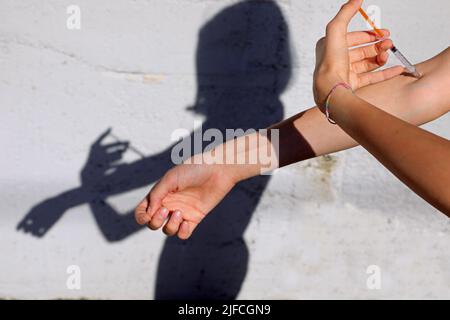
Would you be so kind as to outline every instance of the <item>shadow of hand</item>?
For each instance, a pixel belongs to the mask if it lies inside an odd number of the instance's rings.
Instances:
[[[26,233],[30,233],[34,236],[39,237],[43,237],[49,230],[60,218],[68,208],[65,204],[58,199],[60,198],[50,198],[40,203],[32,208],[25,217],[21,220],[17,226],[17,230],[20,231],[21,230]]]
[[[114,173],[121,165],[119,163],[123,155],[127,150],[129,146],[129,141],[119,141],[108,144],[102,144],[105,138],[111,133],[111,129],[109,128],[92,144],[87,161],[81,172],[81,181],[83,188],[92,192],[100,192],[98,193],[106,192],[111,187],[109,179],[106,178]]]

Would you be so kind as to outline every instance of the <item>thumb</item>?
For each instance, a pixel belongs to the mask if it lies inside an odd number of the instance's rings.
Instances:
[[[346,32],[349,24],[352,19],[357,13],[358,11],[361,7],[363,0],[350,0],[342,6],[340,10],[336,16],[330,23],[330,28],[332,25],[332,29],[338,29],[339,32]]]
[[[147,213],[151,218],[155,212],[162,206],[162,202],[167,195],[171,192],[178,189],[178,180],[177,175],[172,169],[165,174],[162,178],[152,189],[149,194],[149,205],[147,209]]]
[[[148,223],[151,219],[157,210],[161,208],[162,202],[167,195],[172,191],[176,190],[178,186],[177,175],[173,171],[169,171],[163,176],[161,180],[157,182],[146,197],[138,206],[135,211],[135,217],[138,223],[142,225]]]

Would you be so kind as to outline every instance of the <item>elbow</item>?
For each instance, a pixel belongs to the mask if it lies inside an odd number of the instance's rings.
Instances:
[[[450,217],[450,194],[448,194],[447,197],[446,201],[444,205],[444,209],[443,212],[449,219]]]
[[[445,216],[446,214],[447,218],[450,218],[450,204],[447,204],[445,208],[443,209],[445,210],[441,210],[444,214]]]
[[[441,200],[441,201],[436,202],[439,204],[436,207],[449,218],[450,218],[450,189],[447,189],[448,191],[443,192]]]

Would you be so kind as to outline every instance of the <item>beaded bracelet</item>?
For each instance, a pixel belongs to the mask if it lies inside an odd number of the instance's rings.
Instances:
[[[336,125],[336,122],[330,118],[329,108],[329,104],[331,99],[332,94],[334,93],[337,88],[342,87],[343,87],[349,90],[352,90],[353,93],[352,87],[348,84],[344,82],[342,82],[337,84],[331,89],[331,90],[327,97],[325,105],[325,114],[327,118],[328,121],[332,124]]]

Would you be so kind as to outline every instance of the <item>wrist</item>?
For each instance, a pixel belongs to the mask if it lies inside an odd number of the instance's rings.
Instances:
[[[344,82],[340,82],[333,87],[330,92],[325,103],[324,112],[329,122],[336,125],[335,119],[336,121],[335,116],[337,112],[338,112],[348,104],[345,101],[355,96],[352,89],[348,84]]]
[[[325,107],[326,101],[334,89],[337,84],[342,83],[348,83],[341,77],[336,75],[336,72],[332,72],[328,70],[316,70],[314,76],[314,95],[315,101],[320,110],[325,114]]]
[[[212,150],[203,154],[204,159],[215,159],[207,162],[220,165],[223,173],[235,183],[272,171],[277,168],[279,164],[278,158],[279,150],[278,152],[279,145],[278,136],[271,138],[272,133],[272,129],[268,129],[268,133],[257,132],[236,138],[228,141],[223,144],[216,147]]]
[[[224,165],[224,166],[223,170],[225,174],[234,185],[238,184],[240,182],[254,176],[250,174],[250,170],[248,170],[247,165],[235,165],[231,164],[233,165]]]
[[[240,152],[235,149],[235,144],[236,140],[230,140],[223,144],[201,154],[201,163],[212,167],[215,172],[220,173],[221,177],[226,177],[227,181],[234,185],[242,181],[257,175],[258,173],[253,174],[254,171],[258,171],[259,170],[252,165],[244,163],[240,164],[237,161],[238,157],[246,155],[235,154]]]

